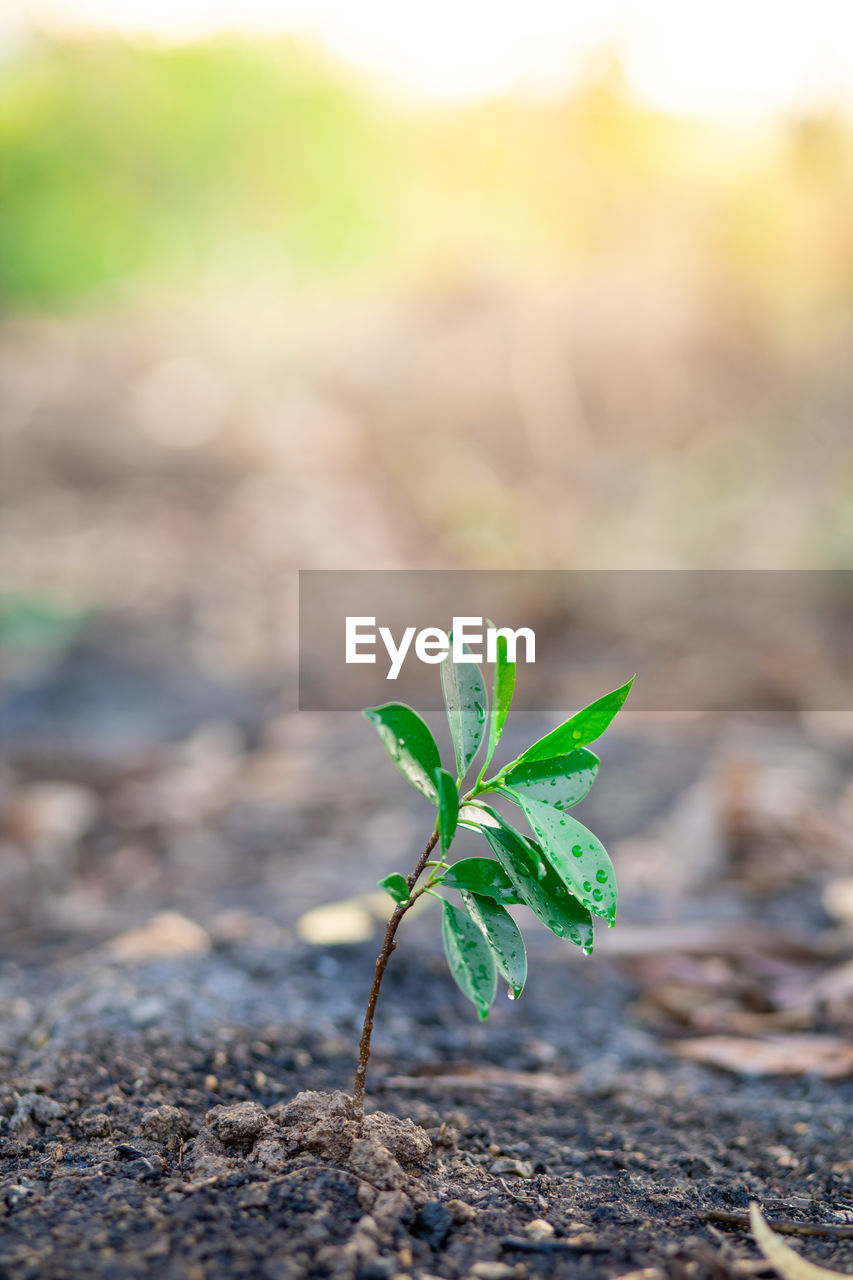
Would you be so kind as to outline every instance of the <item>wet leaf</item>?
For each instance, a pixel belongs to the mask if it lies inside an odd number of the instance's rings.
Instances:
[[[363,713],[376,727],[386,751],[393,762],[407,780],[435,804],[439,801],[434,778],[435,772],[441,765],[439,752],[429,727],[412,708],[403,703],[389,703],[379,706],[365,709]]]
[[[592,752],[582,748],[558,757],[539,760],[526,760],[500,776],[500,793],[505,795],[516,803],[520,803],[522,798],[542,801],[560,810],[572,807],[587,795],[595,779],[600,762]]]
[[[483,677],[476,663],[454,663],[451,650],[441,665],[440,673],[447,717],[451,733],[459,778],[463,778],[480,748],[485,732],[488,703]]]
[[[409,897],[409,890],[408,885],[404,877],[398,873],[392,873],[378,882],[378,886],[383,889],[398,903],[406,902]]]
[[[593,928],[590,913],[570,892],[535,844],[505,822],[497,828],[482,828],[482,833],[506,872],[521,901],[530,908],[541,922],[559,937],[565,937],[589,953],[593,945]]]
[[[516,676],[516,663],[510,663],[507,659],[507,639],[503,636],[497,635],[497,655],[494,669],[492,702],[486,758],[484,768],[489,764],[502,734],[513,696]]]
[[[527,974],[527,958],[524,942],[517,924],[507,911],[490,897],[477,894],[462,888],[461,896],[470,917],[481,930],[491,948],[493,959],[498,970],[506,980],[514,998],[518,998],[522,993]]]
[[[467,998],[473,1002],[481,1019],[485,1019],[495,998],[497,987],[497,973],[490,948],[480,929],[468,915],[443,899],[442,933],[445,952],[452,976]]]
[[[626,700],[634,680],[634,676],[625,685],[609,693],[576,713],[568,720],[535,743],[522,754],[514,764],[528,761],[552,758],[566,754],[577,748],[583,747],[594,741],[604,733]]]
[[[504,905],[519,904],[522,900],[516,892],[508,875],[500,863],[491,858],[473,857],[455,862],[441,880],[442,886],[459,889],[464,889],[477,894],[487,896]]]
[[[457,825],[459,809],[459,801],[457,788],[455,780],[451,774],[442,768],[435,771],[435,781],[437,789],[439,810],[438,825],[441,852],[445,856],[450,847]]]
[[[608,854],[596,836],[574,818],[540,801],[519,796],[518,802],[538,840],[547,860],[570,890],[593,914],[601,916],[611,922],[615,919],[617,899],[615,872]]]

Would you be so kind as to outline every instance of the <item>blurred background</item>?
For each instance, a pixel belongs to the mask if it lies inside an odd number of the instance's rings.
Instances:
[[[4,0],[0,39],[0,908],[8,948],[102,937],[164,906],[193,915],[213,937],[278,936],[340,887],[339,855],[356,850],[366,889],[420,839],[413,806],[359,719],[295,713],[297,568],[848,568],[853,556],[853,13],[845,0],[696,4],[608,0],[583,6],[438,3],[421,9],[372,0]],[[669,851],[685,894],[707,876],[795,895],[802,927],[830,928],[822,891],[845,875],[848,916],[853,757],[849,724],[792,713],[767,728],[626,718],[597,811],[602,837],[634,842],[622,865],[639,912]],[[353,929],[371,933],[369,901]]]

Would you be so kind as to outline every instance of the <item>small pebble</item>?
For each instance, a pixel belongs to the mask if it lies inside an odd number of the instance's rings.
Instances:
[[[482,1260],[473,1264],[470,1274],[478,1280],[514,1280],[515,1274],[515,1267],[499,1261]]]
[[[207,954],[211,948],[210,937],[203,928],[193,921],[175,911],[162,911],[154,916],[144,925],[129,930],[115,937],[107,943],[105,949],[111,959],[125,962],[134,961],[157,960],[165,958]]]
[[[526,1234],[531,1240],[538,1241],[546,1240],[554,1237],[555,1233],[555,1228],[551,1223],[541,1218],[537,1218],[527,1223],[524,1229]]]
[[[14,1207],[29,1196],[33,1194],[34,1187],[23,1184],[15,1184],[6,1189],[6,1201],[10,1207]]]
[[[508,1176],[528,1179],[533,1176],[533,1167],[530,1162],[506,1157],[501,1157],[491,1163],[489,1170],[493,1175],[506,1177]]]

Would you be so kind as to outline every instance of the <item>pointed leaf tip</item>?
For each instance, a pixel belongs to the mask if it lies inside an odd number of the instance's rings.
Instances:
[[[506,636],[497,634],[496,657],[493,679],[493,693],[486,756],[483,769],[487,767],[501,738],[514,693],[516,674],[516,663],[508,661],[508,646]],[[489,621],[489,626],[494,628],[494,624]]]
[[[390,759],[407,780],[435,804],[439,801],[434,775],[441,764],[438,748],[428,726],[412,708],[402,703],[389,703],[380,706],[365,708],[362,714],[375,725],[383,745]]]
[[[536,742],[522,754],[514,764],[560,756],[591,743],[603,734],[626,701],[636,677],[632,676],[624,685],[610,692],[576,713],[565,722]]]

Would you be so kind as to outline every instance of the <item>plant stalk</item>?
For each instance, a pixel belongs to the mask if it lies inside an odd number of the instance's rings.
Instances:
[[[413,871],[407,880],[410,895],[407,901],[396,906],[389,920],[381,950],[377,958],[373,979],[367,1003],[359,1047],[359,1054],[353,1090],[353,1110],[356,1118],[362,1118],[364,1111],[365,1083],[371,1048],[371,1037],[376,1006],[383,977],[390,957],[396,946],[395,937],[402,918],[421,894],[412,892],[438,840],[437,829],[431,835]]]

